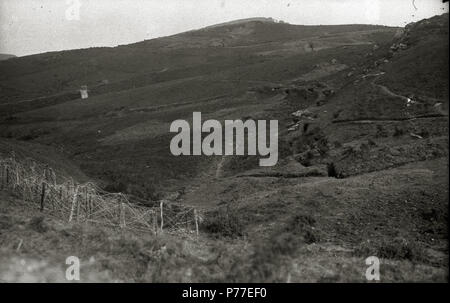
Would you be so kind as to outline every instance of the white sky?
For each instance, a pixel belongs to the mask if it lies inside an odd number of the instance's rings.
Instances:
[[[57,50],[84,48],[95,46],[115,46],[173,34],[210,25],[242,18],[257,17],[271,17],[294,24],[314,25],[319,24],[377,24],[397,26],[403,26],[407,23],[440,14],[448,11],[448,3],[443,4],[441,0],[0,0],[0,53],[7,53],[19,56]],[[77,1],[81,4],[79,11],[79,20],[68,20],[67,14]]]

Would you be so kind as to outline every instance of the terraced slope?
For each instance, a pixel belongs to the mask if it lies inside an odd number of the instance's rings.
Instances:
[[[238,22],[110,49],[94,49],[48,54],[9,60],[0,66],[11,71],[0,79],[5,113],[0,125],[0,133],[13,151],[15,143],[63,149],[61,157],[69,159],[91,178],[109,190],[131,193],[153,201],[163,198],[200,208],[204,214],[200,239],[192,243],[187,239],[174,249],[165,249],[140,236],[130,245],[137,255],[128,271],[123,269],[124,259],[111,266],[118,271],[106,278],[136,281],[351,281],[364,282],[365,258],[374,254],[382,259],[382,281],[447,281],[448,274],[448,13],[409,25],[404,29],[357,25],[317,27],[296,26],[264,20]],[[191,119],[193,111],[201,111],[204,119],[275,119],[279,121],[280,160],[275,167],[260,168],[256,157],[173,157],[169,150],[169,124],[176,119]],[[92,87],[90,98],[83,101],[70,96],[81,83]],[[11,244],[3,252],[8,258],[15,248]],[[108,250],[86,252],[85,259]],[[24,256],[37,257],[28,250]],[[57,71],[54,82],[48,77]],[[160,264],[155,274],[153,264]],[[5,223],[12,231],[15,225]],[[10,202],[8,195],[1,201]]]

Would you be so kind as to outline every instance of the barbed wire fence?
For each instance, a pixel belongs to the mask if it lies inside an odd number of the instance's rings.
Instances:
[[[52,168],[47,165],[41,164],[30,158],[17,161],[13,152],[10,157],[0,157],[0,190],[12,190],[21,197],[23,201],[39,208],[41,212],[48,213],[67,222],[88,222],[141,231],[152,232],[157,235],[166,232],[184,232],[199,235],[199,224],[201,217],[195,208],[164,200],[157,202],[139,200],[135,202],[129,196],[122,193],[110,193],[103,190],[93,183],[89,182],[82,184],[76,182],[72,179],[58,176]]]

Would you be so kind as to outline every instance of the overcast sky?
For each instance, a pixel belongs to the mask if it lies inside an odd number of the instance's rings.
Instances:
[[[115,46],[173,34],[210,25],[237,19],[253,17],[271,17],[294,24],[314,25],[319,24],[342,24],[357,23],[402,26],[410,22],[448,12],[448,3],[443,4],[441,0],[0,0],[0,53],[7,53],[19,56],[57,50],[84,48],[95,46]],[[77,11],[77,2],[82,5]]]

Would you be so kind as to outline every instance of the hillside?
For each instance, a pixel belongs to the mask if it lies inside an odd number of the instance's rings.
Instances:
[[[261,65],[259,63],[272,61],[277,53],[287,53],[290,57],[310,51],[310,43],[317,43],[316,49],[330,48],[340,45],[365,45],[382,37],[383,33],[389,35],[394,29],[375,26],[355,25],[331,26],[304,26],[258,21],[248,21],[212,27],[113,48],[96,48],[59,52],[54,52],[24,57],[1,63],[0,68],[3,72],[0,78],[2,90],[2,102],[43,97],[53,94],[78,90],[80,85],[88,85],[95,92],[101,93],[145,86],[150,84],[202,75],[206,76],[235,67],[236,62],[242,61],[243,65]],[[107,88],[101,86],[106,79],[109,84]]]
[[[7,54],[0,54],[0,61],[6,60],[16,57],[15,55]]]
[[[78,224],[61,226],[51,218],[35,219],[16,198],[4,193],[0,199],[5,206],[1,217],[6,230],[16,231],[25,242],[39,232],[25,227],[46,224],[47,228],[38,237],[44,243],[51,243],[59,233],[82,235],[73,241],[60,240],[58,247],[68,252],[80,243],[90,248],[79,252],[85,259],[102,260],[90,264],[100,275],[92,280],[151,281],[216,281],[313,282],[342,281],[364,282],[365,258],[373,254],[382,258],[384,281],[447,281],[448,258],[448,13],[399,28],[366,25],[302,26],[257,19],[242,20],[114,48],[98,48],[33,55],[0,62],[0,143],[0,151],[5,155],[12,151],[58,166],[64,175],[71,167],[82,183],[87,177],[108,191],[134,195],[150,202],[165,201],[196,207],[204,215],[199,238],[157,238],[121,231],[119,236],[107,228],[98,236],[86,226],[80,232]],[[169,151],[169,124],[176,119],[192,120],[192,111],[202,111],[202,119],[277,119],[279,123],[279,162],[275,167],[261,168],[253,156],[175,157]],[[35,261],[38,257],[33,251],[39,243],[32,241],[21,256]],[[88,85],[90,98],[81,100],[77,91],[81,85]],[[52,252],[46,262],[57,267],[60,262],[58,253]],[[15,245],[2,246],[2,258],[10,258]],[[2,233],[2,243],[14,243],[19,240]],[[105,239],[97,249],[89,244],[97,238]],[[121,256],[115,265],[109,256],[117,253]],[[134,255],[130,262],[124,256],[131,251]]]
[[[101,48],[43,54],[19,58],[1,64],[2,74],[0,80],[2,103],[0,110],[8,114],[3,121],[0,133],[5,137],[27,140],[46,145],[61,146],[91,177],[112,183],[112,188],[125,191],[124,184],[136,183],[135,193],[151,195],[156,191],[180,187],[173,180],[192,178],[205,165],[210,166],[211,159],[193,159],[189,161],[171,156],[167,148],[171,136],[167,131],[169,123],[176,119],[190,117],[194,110],[219,118],[248,116],[279,103],[277,97],[255,95],[253,88],[266,84],[270,85],[292,80],[313,70],[315,65],[335,59],[341,63],[330,67],[330,71],[357,64],[374,44],[392,37],[396,29],[365,25],[331,26],[299,26],[287,24],[251,21],[247,22],[203,29],[115,48]],[[83,83],[88,85],[90,97],[86,102],[80,100],[77,90]],[[225,45],[215,45],[220,39]]]

